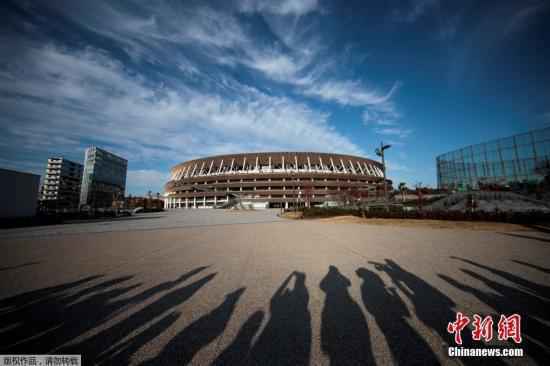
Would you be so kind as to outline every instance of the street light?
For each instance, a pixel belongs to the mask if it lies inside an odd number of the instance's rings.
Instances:
[[[388,144],[384,145],[381,141],[380,148],[376,148],[375,151],[376,155],[381,157],[382,161],[383,169],[384,189],[384,199],[386,203],[386,209],[387,207],[387,190],[386,173],[385,160],[385,156],[384,152],[385,150],[390,148],[392,146]]]

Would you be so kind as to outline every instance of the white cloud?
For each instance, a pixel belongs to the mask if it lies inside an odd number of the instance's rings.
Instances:
[[[205,5],[180,7],[172,3],[141,3],[131,10],[104,0],[93,3],[69,2],[63,5],[53,0],[48,6],[81,26],[113,41],[139,64],[153,64],[152,75],[141,73],[102,50],[90,47],[78,50],[51,43],[42,45],[26,41],[18,43],[24,50],[16,60],[12,55],[10,42],[0,42],[0,107],[4,113],[0,118],[8,133],[0,137],[0,144],[17,144],[41,151],[54,151],[59,148],[80,149],[90,137],[132,161],[150,163],[143,170],[132,173],[138,181],[146,181],[146,176],[155,177],[153,166],[158,162],[170,164],[201,155],[260,150],[319,150],[364,155],[363,150],[329,124],[330,115],[291,98],[297,94],[321,101],[362,108],[364,121],[377,133],[403,139],[412,132],[399,126],[401,115],[393,99],[401,83],[395,82],[388,91],[373,87],[361,80],[341,78],[339,62],[332,51],[325,49],[318,35],[318,25],[305,16],[321,9],[317,1],[245,2],[241,11],[259,12],[272,31],[275,41],[260,42],[249,25],[228,8],[213,9]],[[278,97],[238,82],[226,71],[230,66],[240,73],[242,66],[288,88]]]
[[[180,47],[185,46],[202,48],[205,55],[214,57],[218,56],[219,49],[244,49],[250,41],[236,18],[229,13],[215,10],[206,5],[190,6],[184,6],[169,2],[148,2],[132,3],[132,9],[109,1],[99,0],[93,3],[83,2],[68,2],[57,0],[53,0],[43,5],[50,7],[51,11],[58,13],[74,22],[82,27],[115,41],[131,57],[135,59],[143,59],[157,63],[177,63],[181,54],[185,54]],[[36,9],[38,16],[40,11]]]
[[[140,75],[126,68],[103,52],[94,49],[74,50],[49,45],[28,48],[27,57],[13,62],[2,60],[9,65],[9,72],[17,77],[18,83],[0,80],[0,106],[3,110],[2,123],[20,143],[51,151],[57,145],[76,144],[80,141],[93,138],[134,160],[141,161],[183,160],[193,156],[235,151],[296,149],[345,152],[362,155],[361,149],[328,124],[328,115],[285,97],[275,97],[230,80],[225,84],[231,88],[231,96],[197,90],[183,85],[177,88],[153,84]],[[49,141],[54,136],[63,136],[66,141],[40,146],[40,141]]]
[[[247,12],[260,12],[273,33],[279,39],[275,42],[258,42],[250,28],[241,22],[230,10],[215,9],[204,5],[184,7],[169,3],[151,4],[145,3],[137,4],[139,12],[114,6],[111,2],[100,1],[93,5],[72,2],[64,7],[54,1],[51,7],[87,28],[120,43],[132,57],[178,65],[180,70],[189,76],[204,75],[201,71],[203,65],[193,64],[185,57],[185,46],[198,51],[211,62],[218,65],[241,65],[258,72],[272,80],[294,86],[297,93],[324,101],[353,106],[379,106],[373,113],[384,114],[383,118],[388,120],[391,113],[395,119],[396,112],[388,113],[390,99],[401,84],[397,81],[387,93],[382,93],[375,88],[368,87],[358,80],[349,80],[338,78],[334,56],[322,53],[325,49],[318,33],[318,24],[299,17],[287,17],[283,15],[300,16],[321,10],[317,0],[289,0],[279,1],[245,0],[237,3],[237,10]],[[84,12],[89,15],[82,18]]]
[[[239,5],[240,10],[244,12],[262,12],[280,15],[290,15],[301,16],[318,10],[319,5],[317,0],[282,0],[278,1],[266,0],[242,0]]]
[[[405,138],[409,136],[413,131],[410,129],[399,127],[382,127],[380,128],[374,128],[376,129],[374,131],[378,134],[388,136],[392,136],[401,138]]]
[[[388,111],[381,110],[377,110],[375,107],[370,109],[366,109],[363,111],[362,118],[364,124],[368,126],[368,125],[389,126],[393,126],[397,124],[396,120],[401,116],[392,110]]]
[[[392,160],[386,160],[386,164],[388,172],[409,172],[412,170],[406,166],[396,162]]]
[[[430,10],[439,6],[439,0],[414,0],[409,3],[409,5],[403,8],[397,9],[393,12],[393,17],[395,21],[410,23],[416,22],[420,18],[430,11]]]
[[[252,59],[242,61],[246,66],[262,72],[270,78],[279,81],[288,81],[294,78],[298,71],[304,67],[304,65],[299,65],[291,56],[275,52],[271,52],[258,53],[254,54]]]
[[[392,95],[399,86],[399,82],[394,84],[388,93],[384,94],[378,92],[374,90],[369,90],[362,86],[360,82],[356,81],[343,81],[333,80],[314,84],[304,90],[304,94],[309,95],[316,96],[328,101],[335,101],[343,105],[361,106],[370,105],[380,105],[388,102]]]
[[[507,35],[523,30],[537,15],[541,14],[544,9],[548,7],[548,3],[543,1],[535,2],[528,5],[519,9],[518,11],[514,13],[511,19],[504,29],[504,34]]]
[[[201,73],[197,67],[188,60],[187,59],[184,59],[180,60],[177,66],[179,70],[186,74],[191,76],[195,76],[201,74]]]

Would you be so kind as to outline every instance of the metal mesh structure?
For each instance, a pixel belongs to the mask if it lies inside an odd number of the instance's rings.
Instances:
[[[438,156],[436,159],[439,188],[453,189],[458,188],[478,188],[480,184],[511,184],[521,182],[540,182],[550,169],[550,128],[546,128],[470,146]]]

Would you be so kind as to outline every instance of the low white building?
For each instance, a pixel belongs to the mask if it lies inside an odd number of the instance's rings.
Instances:
[[[29,217],[36,215],[39,191],[40,176],[38,175],[10,170],[0,168],[0,218]]]

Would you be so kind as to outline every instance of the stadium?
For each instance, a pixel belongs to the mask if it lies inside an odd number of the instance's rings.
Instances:
[[[213,156],[187,161],[172,167],[170,180],[165,186],[165,208],[226,208],[234,206],[257,208],[294,207],[298,205],[335,205],[350,194],[368,198],[379,194],[384,183],[383,164],[373,160],[356,156],[337,154],[306,152],[263,152]]]

